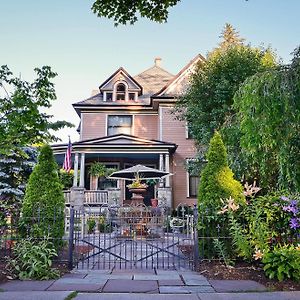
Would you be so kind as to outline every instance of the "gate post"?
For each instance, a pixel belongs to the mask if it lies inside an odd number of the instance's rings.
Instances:
[[[70,271],[73,267],[73,250],[74,232],[74,209],[72,206],[70,209],[70,218],[69,233],[69,237],[68,254],[68,267]]]
[[[196,270],[198,269],[199,261],[199,249],[198,232],[198,210],[197,205],[194,205],[193,211],[194,221],[194,231],[193,229],[194,237],[193,235],[194,243],[194,269]]]

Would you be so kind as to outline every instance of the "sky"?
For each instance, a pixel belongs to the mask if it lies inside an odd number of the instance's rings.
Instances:
[[[170,9],[168,23],[158,24],[142,18],[134,25],[114,27],[113,20],[99,18],[91,12],[92,0],[16,0],[12,1],[0,0],[0,65],[8,65],[15,75],[29,81],[34,79],[34,68],[49,65],[58,75],[54,80],[57,95],[57,99],[48,113],[53,115],[55,120],[65,120],[75,124],[75,128],[62,130],[56,134],[65,143],[70,135],[73,142],[79,139],[76,129],[80,120],[71,104],[86,99],[91,95],[91,91],[98,88],[100,84],[122,65],[133,76],[154,65],[154,57],[162,57],[162,67],[174,75],[199,53],[205,55],[220,43],[219,37],[225,23],[230,23],[239,31],[241,36],[254,46],[271,46],[284,63],[289,63],[293,49],[300,45],[300,0],[182,0],[176,7]]]

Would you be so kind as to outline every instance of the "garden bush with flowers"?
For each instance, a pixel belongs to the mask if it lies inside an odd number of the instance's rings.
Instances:
[[[218,213],[227,216],[229,224],[229,229],[232,240],[233,251],[230,255],[235,255],[249,262],[258,261],[262,263],[266,275],[271,279],[275,278],[280,281],[287,279],[300,280],[300,195],[273,194],[264,196],[256,197],[246,189],[244,193],[247,197],[247,203],[244,207],[236,204],[234,199],[230,198],[222,201],[225,205]]]
[[[284,192],[271,193],[259,196],[261,189],[254,184],[245,183],[244,191],[236,198],[236,192],[226,193],[217,200],[214,196],[213,200],[209,197],[209,193],[201,196],[203,200],[198,204],[200,216],[198,225],[200,254],[206,258],[217,258],[222,260],[227,265],[232,264],[234,260],[240,259],[251,264],[255,262],[262,266],[266,275],[271,279],[276,279],[280,281],[285,279],[300,280],[300,194]],[[208,178],[203,175],[200,188],[208,185],[204,182]],[[212,165],[215,156],[210,156],[207,166]],[[220,184],[216,179],[214,184]],[[221,140],[218,135],[219,145]],[[215,143],[210,143],[213,148]],[[235,180],[231,177],[227,180]],[[213,194],[213,189],[209,192]],[[209,250],[210,257],[207,255]],[[210,149],[208,153],[212,153]],[[234,186],[238,186],[236,182]],[[209,179],[211,181],[211,175]]]

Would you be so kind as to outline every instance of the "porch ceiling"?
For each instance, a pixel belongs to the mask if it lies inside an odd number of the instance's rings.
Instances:
[[[120,159],[129,160],[138,160],[142,162],[144,160],[148,161],[153,160],[159,160],[159,154],[151,153],[86,153],[85,156],[86,160],[90,160],[94,159],[97,160],[101,160],[101,158],[106,159],[112,159],[116,160]],[[55,154],[55,156],[56,160],[59,165],[62,165],[64,160],[64,153],[59,153],[61,154]],[[73,152],[72,154],[72,161],[74,161],[74,157],[75,155]]]

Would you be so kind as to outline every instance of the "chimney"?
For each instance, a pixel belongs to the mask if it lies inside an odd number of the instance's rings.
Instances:
[[[160,57],[156,57],[154,61],[155,62],[155,66],[157,67],[161,67],[161,63],[162,59]]]

